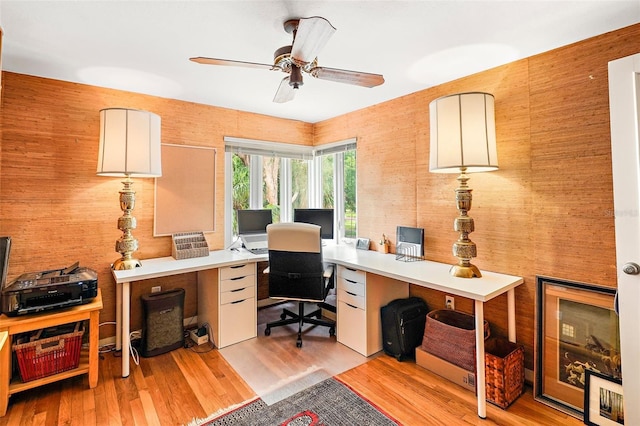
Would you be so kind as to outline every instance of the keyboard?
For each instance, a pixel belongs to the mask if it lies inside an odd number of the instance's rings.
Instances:
[[[258,248],[250,249],[249,251],[254,254],[258,255],[259,254],[264,254],[268,253],[268,248],[266,247],[260,247],[262,248]]]

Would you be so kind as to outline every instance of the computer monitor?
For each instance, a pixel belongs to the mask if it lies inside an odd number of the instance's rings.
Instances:
[[[299,208],[294,210],[294,222],[300,222],[314,224],[321,227],[321,238],[329,240],[334,238],[334,210],[330,208]]]
[[[272,223],[272,211],[269,209],[242,209],[237,211],[238,235],[259,234],[266,233],[266,226]]]
[[[397,245],[396,250],[402,254],[413,256],[424,256],[424,228],[419,228],[403,226],[397,226]]]

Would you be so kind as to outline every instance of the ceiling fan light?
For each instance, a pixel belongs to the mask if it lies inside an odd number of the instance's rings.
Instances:
[[[289,85],[296,89],[297,89],[304,84],[302,75],[301,68],[295,65],[292,65],[289,80]]]

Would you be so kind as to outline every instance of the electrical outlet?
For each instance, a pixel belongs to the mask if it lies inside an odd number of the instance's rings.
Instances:
[[[151,288],[151,292],[154,293],[161,292],[161,286],[154,286]]]
[[[448,309],[454,310],[455,309],[455,305],[454,298],[453,296],[446,295],[448,296],[445,296],[445,307]]]

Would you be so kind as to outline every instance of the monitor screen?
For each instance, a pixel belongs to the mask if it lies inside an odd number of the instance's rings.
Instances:
[[[238,236],[239,235],[266,233],[266,226],[272,223],[272,211],[269,209],[246,209],[242,210],[237,210]]]
[[[398,246],[402,248],[401,251],[406,251],[406,253],[402,253],[417,256],[424,256],[424,229],[420,228],[401,226],[397,226],[397,249],[398,251]]]
[[[329,208],[328,209],[318,208],[312,208],[310,209],[294,209],[294,222],[303,222],[317,225],[321,227],[321,239],[334,239],[334,210]]]

